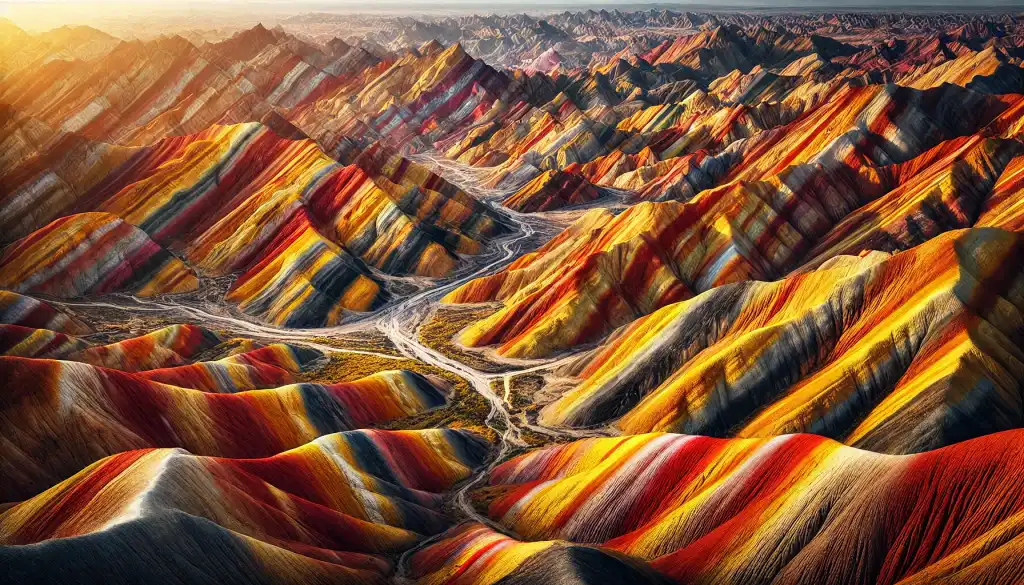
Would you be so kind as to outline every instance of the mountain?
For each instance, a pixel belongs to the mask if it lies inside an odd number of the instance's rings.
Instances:
[[[447,384],[409,371],[387,371],[349,382],[329,384],[299,383],[296,376],[320,355],[308,349],[282,344],[247,343],[236,347],[210,331],[195,326],[175,326],[107,345],[96,345],[61,334],[64,345],[58,350],[50,340],[45,351],[26,352],[24,342],[0,360],[0,369],[8,379],[20,381],[1,396],[8,431],[4,431],[5,476],[11,478],[0,498],[10,502],[12,497],[29,496],[106,455],[147,447],[183,447],[196,454],[243,457],[265,457],[302,444],[323,434],[349,430],[429,410],[445,403]],[[53,453],[48,445],[66,443],[67,449]],[[6,325],[0,340],[11,335]],[[59,404],[75,404],[74,408],[60,409]],[[32,421],[30,428],[18,421]]]
[[[626,8],[539,14],[283,13],[252,27],[258,16],[194,10],[138,20],[129,6],[102,30],[76,25],[36,33],[0,18],[0,443],[0,565],[12,583],[192,583],[476,585],[590,584],[1016,584],[1024,581],[1020,521],[1024,498],[1024,17],[1008,11],[686,11]]]
[[[78,335],[87,334],[91,332],[88,326],[72,316],[43,301],[6,290],[0,290],[0,323],[35,329],[44,329],[71,335]]]
[[[890,86],[849,88],[777,132],[764,133],[744,142],[728,172],[713,171],[710,163],[685,161],[686,178],[707,184],[701,175],[719,174],[722,185],[700,191],[686,202],[642,203],[616,215],[604,210],[591,211],[539,249],[495,273],[467,283],[444,297],[447,303],[503,302],[500,311],[464,330],[459,339],[469,346],[499,345],[498,352],[511,357],[542,357],[599,339],[618,326],[666,305],[726,284],[754,279],[775,280],[811,261],[826,247],[823,257],[875,250],[892,252],[911,247],[945,231],[975,225],[979,210],[1008,164],[1021,153],[1019,140],[986,139],[984,135],[1002,124],[1000,114],[1016,112],[1000,100],[948,85],[935,90],[920,91]],[[978,100],[974,116],[945,117],[953,101]],[[861,242],[835,248],[835,238]],[[972,139],[956,139],[991,125]]]
[[[26,237],[14,242],[0,254],[0,286],[16,291],[70,298],[124,291],[143,296],[189,292],[198,289],[198,277],[189,267],[153,241],[140,229],[111,214],[98,212],[70,215],[54,221]]]
[[[562,62],[562,58],[558,51],[552,48],[545,51],[539,55],[523,69],[528,72],[537,72],[550,73],[557,69]]]
[[[178,252],[205,277],[242,272],[227,296],[245,312],[279,324],[332,325],[348,311],[364,311],[380,304],[387,295],[367,265],[388,273],[441,276],[453,271],[463,254],[478,254],[480,242],[502,231],[496,217],[479,203],[418,165],[410,164],[383,147],[368,148],[351,164],[342,166],[308,140],[285,139],[259,123],[216,126],[196,135],[168,138],[148,147],[128,149],[75,140],[71,149],[63,141],[51,151],[29,160],[10,175],[11,187],[2,217],[18,232],[27,232],[50,218],[78,210],[101,212],[107,222],[120,222],[143,242],[128,244],[156,257],[147,263],[157,281],[138,291],[142,294],[184,292],[196,288],[195,274],[171,255],[165,269],[161,263],[168,252],[158,252],[149,237]],[[61,219],[27,237],[27,241],[52,242],[44,234],[86,221],[98,222],[100,215],[91,213]],[[31,283],[17,269],[17,263],[26,263],[42,243],[10,260],[0,260],[0,275],[11,271],[8,287],[16,279]],[[53,285],[36,291],[65,296],[80,296],[83,284],[64,292]],[[93,261],[102,264],[101,251],[79,252],[85,271]],[[90,284],[95,292],[111,292],[131,284],[118,282]],[[85,235],[100,227],[75,227]],[[151,275],[130,275],[136,281]]]
[[[545,171],[503,201],[505,206],[520,212],[532,212],[563,208],[568,205],[588,203],[600,197],[598,190],[585,178],[570,167],[567,171]]]
[[[1015,531],[1005,529],[1022,505],[1016,495],[1021,451],[1017,443],[1019,430],[971,440],[937,451],[896,457],[857,450],[813,435],[793,435],[761,440],[725,440],[665,434],[583,440],[534,452],[504,463],[491,473],[493,499],[488,514],[504,526],[530,539],[562,538],[601,546],[650,562],[653,567],[676,582],[717,580],[739,583],[804,582],[834,579],[857,583],[925,583],[944,578],[956,583],[958,568],[971,564],[971,579],[1004,580],[1016,571],[1014,556],[1020,541]],[[750,566],[744,559],[761,554],[779,560]],[[987,546],[995,538],[1000,547]],[[485,578],[469,582],[494,582]]]
[[[813,432],[873,451],[900,453],[932,449],[979,435],[1020,426],[1022,413],[1015,397],[1024,361],[1016,341],[1024,331],[996,314],[1018,315],[1024,308],[1024,299],[1015,292],[1022,274],[1019,234],[991,228],[949,232],[917,247],[891,256],[877,251],[863,256],[836,256],[821,268],[771,283],[753,281],[717,289],[652,313],[621,330],[580,369],[581,385],[544,410],[542,421],[586,426],[622,416],[616,424],[627,433],[667,430],[717,436],[764,437],[795,432]]]
[[[465,583],[482,584],[523,585],[541,580],[576,585],[585,585],[602,583],[619,585],[636,584],[650,585],[668,583],[665,578],[636,561],[610,551],[558,541],[520,542],[480,524],[467,523],[444,534],[441,540],[414,553],[410,560],[413,575],[417,582],[433,585],[457,585]],[[453,572],[448,568],[453,565],[467,567],[464,572]]]
[[[268,583],[293,583],[298,578],[328,579],[345,583],[384,583],[392,568],[385,555],[407,548],[439,526],[440,492],[466,476],[480,461],[481,448],[472,435],[457,431],[436,430],[415,432],[357,432],[334,434],[265,459],[228,459],[196,456],[174,448],[129,451],[103,459],[46,491],[0,513],[0,538],[6,546],[1,554],[13,578],[29,581],[71,582],[177,578],[191,580],[218,576],[231,583],[257,575]],[[68,562],[74,558],[89,558],[86,564]],[[310,482],[311,472],[322,483]]]

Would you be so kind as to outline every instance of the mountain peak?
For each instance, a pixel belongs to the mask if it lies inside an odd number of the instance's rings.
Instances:
[[[436,39],[431,39],[419,47],[418,50],[421,55],[427,56],[431,56],[445,51],[445,47]]]

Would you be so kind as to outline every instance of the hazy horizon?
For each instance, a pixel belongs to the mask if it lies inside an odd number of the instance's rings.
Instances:
[[[1023,10],[1012,0],[986,0],[965,5],[962,0],[902,0],[896,4],[879,0],[841,0],[835,3],[824,0],[729,0],[727,4],[711,4],[705,2],[622,2],[607,0],[498,0],[488,3],[488,10],[480,10],[480,3],[469,0],[379,0],[370,6],[362,2],[347,1],[307,1],[287,4],[265,1],[248,2],[240,0],[185,0],[169,5],[158,0],[95,2],[68,0],[7,0],[0,3],[0,16],[27,30],[37,32],[65,25],[116,26],[152,18],[161,18],[167,26],[188,26],[192,22],[197,26],[211,27],[236,26],[261,22],[272,25],[289,16],[316,12],[393,15],[428,18],[475,14],[504,14],[521,12],[535,15],[548,13],[594,9],[617,9],[628,11],[655,9],[687,10],[711,12],[752,11],[819,11],[823,12],[876,11],[951,11],[974,12],[987,10],[1017,12]]]

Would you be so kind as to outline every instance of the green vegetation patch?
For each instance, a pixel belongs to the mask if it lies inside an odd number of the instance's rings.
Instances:
[[[466,327],[487,317],[497,311],[499,307],[494,305],[485,307],[475,306],[468,307],[460,306],[440,306],[418,330],[420,342],[448,357],[457,360],[479,371],[487,373],[497,373],[502,371],[502,365],[493,363],[478,353],[460,348],[453,338]]]

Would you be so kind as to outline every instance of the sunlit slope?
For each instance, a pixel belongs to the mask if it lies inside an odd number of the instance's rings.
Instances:
[[[200,131],[212,124],[281,119],[275,110],[296,107],[348,83],[365,68],[372,67],[378,60],[361,49],[349,47],[327,52],[278,31],[271,31],[259,25],[223,41],[196,46],[179,35],[144,41],[122,41],[90,58],[80,54],[62,54],[57,46],[39,44],[24,49],[0,92],[0,99],[58,132],[74,132],[90,138],[122,144],[142,144],[170,135],[183,135]]]
[[[112,214],[96,212],[71,215],[54,221],[33,233],[12,243],[0,253],[0,286],[17,292],[41,294],[64,298],[74,298],[118,292],[127,292],[141,296],[190,292],[198,289],[199,281],[194,271],[148,236],[144,231]]]
[[[269,583],[331,582],[350,583],[381,583],[392,570],[387,555],[398,553],[443,526],[440,492],[468,475],[487,452],[477,437],[460,431],[430,430],[426,431],[360,431],[323,436],[316,441],[266,459],[226,459],[203,457],[172,449],[129,451],[102,460],[41,494],[0,512],[0,540],[8,573],[16,578],[75,583],[85,580],[116,582],[217,577],[218,583],[257,579]]]
[[[526,539],[561,539],[596,544],[645,560],[675,582],[757,584],[780,583],[1014,583],[1020,570],[1022,496],[1019,487],[1022,452],[1018,430],[991,435],[935,451],[913,455],[891,456],[857,450],[814,435],[791,435],[762,440],[728,439],[658,434],[584,440],[539,450],[504,463],[493,471],[489,516]]]
[[[149,147],[134,149],[129,156],[100,143],[79,143],[77,147],[92,163],[85,173],[77,156],[55,153],[25,164],[13,177],[1,218],[15,234],[34,229],[42,221],[78,210],[99,211],[118,217],[178,253],[204,276],[242,273],[227,297],[248,313],[285,326],[319,326],[336,324],[347,311],[366,311],[379,305],[387,296],[370,269],[400,275],[443,276],[455,268],[462,254],[478,254],[484,241],[502,230],[495,216],[481,204],[423,168],[379,146],[367,151],[348,166],[335,162],[312,141],[284,139],[262,125],[256,123],[213,127],[199,134],[167,139]],[[83,270],[95,270],[96,254],[82,254]],[[164,288],[155,292],[178,292],[181,287]]]
[[[512,357],[542,357],[599,339],[616,327],[666,304],[733,282],[780,279],[801,266],[812,267],[836,255],[875,250],[893,252],[917,245],[948,230],[983,225],[1010,227],[1012,207],[995,189],[998,183],[1003,192],[1016,167],[1011,164],[1024,150],[1008,120],[1019,110],[1019,96],[996,98],[948,85],[924,92],[891,86],[852,88],[781,130],[750,144],[720,186],[701,191],[684,203],[666,202],[637,204],[618,214],[593,210],[543,246],[496,273],[470,282],[445,297],[450,303],[503,302],[502,310],[465,330],[458,339],[469,346],[497,345],[498,353]],[[1004,210],[999,220],[980,220],[994,195]],[[683,176],[698,177],[690,171],[708,167],[689,161],[678,168]],[[969,114],[957,115],[965,101],[977,103]],[[685,179],[679,184],[692,193],[694,187]]]
[[[550,424],[590,425],[612,421],[626,433],[665,430],[720,436],[766,436],[795,432],[812,432],[872,450],[897,453],[918,451],[1021,425],[1024,419],[1019,382],[1024,378],[1024,356],[1021,352],[1024,270],[1021,234],[988,228],[948,232],[922,245],[892,256],[873,252],[863,257],[839,256],[815,270],[774,282],[750,282],[718,288],[687,301],[668,306],[621,329],[594,353],[578,373],[582,383],[543,411],[541,419]]]
[[[661,204],[646,203],[638,205],[617,216],[603,209],[591,211],[536,251],[522,256],[503,270],[467,283],[446,296],[444,301],[450,303],[502,301],[506,306],[493,315],[471,326],[459,336],[461,342],[474,346],[501,344],[500,352],[513,357],[539,357],[557,350],[594,339],[611,329],[659,307],[691,296],[692,292],[673,268],[672,252],[684,220],[682,204],[673,202]]]
[[[560,541],[544,541],[530,542],[518,541],[480,524],[466,523],[446,532],[441,539],[415,552],[410,558],[411,575],[419,585],[527,585],[544,582],[571,585],[663,585],[671,582],[639,561],[612,551]]]

